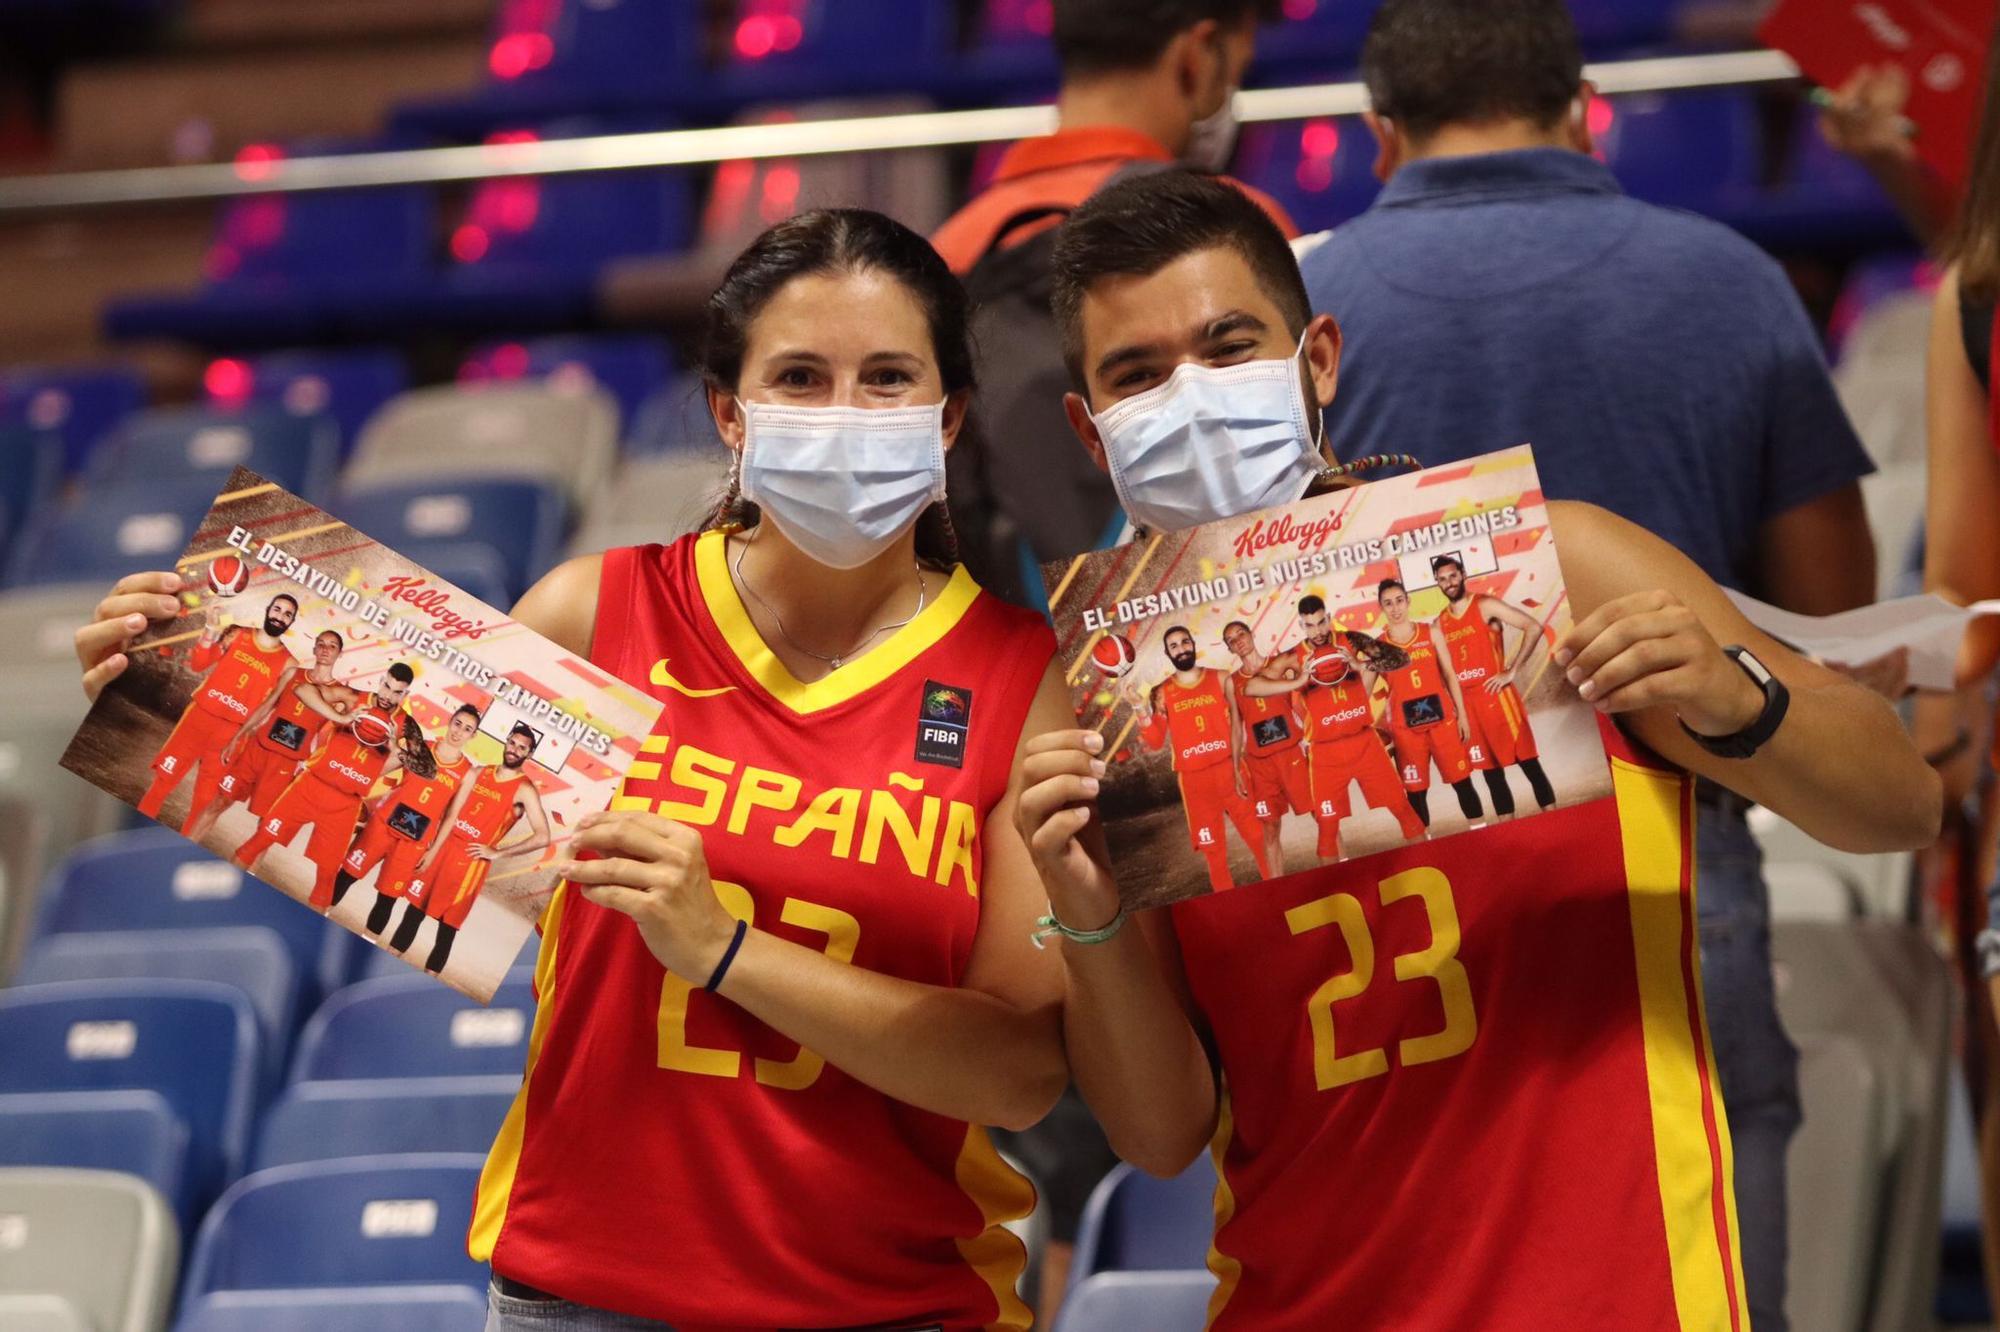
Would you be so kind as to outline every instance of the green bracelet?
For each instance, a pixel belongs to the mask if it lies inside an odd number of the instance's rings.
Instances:
[[[1070,942],[1087,945],[1100,944],[1112,939],[1122,928],[1129,914],[1122,902],[1118,912],[1106,926],[1093,931],[1079,931],[1064,924],[1052,913],[1042,916],[1036,922],[1039,927],[1031,937],[1038,950],[1046,947],[1044,940],[1051,936],[1059,936]]]

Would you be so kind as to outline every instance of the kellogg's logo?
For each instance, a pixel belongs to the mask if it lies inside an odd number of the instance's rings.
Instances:
[[[1265,551],[1284,546],[1291,546],[1303,555],[1323,548],[1342,527],[1343,515],[1328,515],[1305,524],[1295,523],[1289,514],[1282,514],[1274,519],[1259,519],[1235,538],[1234,552],[1238,559],[1248,559]]]
[[[466,618],[449,609],[450,594],[443,589],[432,586],[426,578],[410,576],[399,576],[388,579],[381,591],[392,599],[412,606],[424,613],[434,617],[428,628],[448,638],[460,637],[479,639],[492,626]]]

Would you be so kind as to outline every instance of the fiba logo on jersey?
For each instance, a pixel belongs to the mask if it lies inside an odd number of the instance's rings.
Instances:
[[[972,697],[970,690],[926,680],[921,693],[915,761],[962,768],[969,731],[969,719]]]

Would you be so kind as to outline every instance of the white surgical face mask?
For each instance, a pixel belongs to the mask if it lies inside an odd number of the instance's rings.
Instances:
[[[1254,361],[1223,368],[1184,363],[1164,384],[1119,402],[1093,418],[1106,449],[1110,474],[1123,508],[1135,524],[1157,530],[1180,530],[1298,500],[1325,467],[1304,398],[1296,351],[1292,358]]]
[[[760,508],[796,546],[822,564],[841,570],[859,567],[882,553],[910,528],[928,505],[945,499],[945,453],[942,428],[943,404],[900,408],[802,407],[739,401],[746,434],[739,460],[741,494]]]
[[[1186,165],[1199,171],[1217,173],[1224,172],[1231,162],[1240,127],[1235,108],[1235,90],[1231,89],[1216,112],[1193,123],[1182,159]]]

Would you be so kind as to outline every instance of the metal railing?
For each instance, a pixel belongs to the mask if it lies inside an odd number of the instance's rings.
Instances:
[[[730,160],[962,146],[1017,139],[1048,132],[1055,122],[1051,107],[1032,106],[620,134],[532,142],[390,151],[281,160],[65,173],[0,179],[0,213],[223,199],[241,195],[473,181],[484,179],[707,164]],[[1587,67],[1586,76],[1606,95],[1781,83],[1801,77],[1791,59],[1771,50],[1612,61]],[[1237,114],[1244,124],[1358,114],[1368,106],[1364,85],[1351,82],[1241,91],[1237,96]]]

